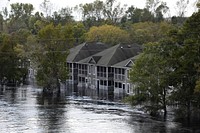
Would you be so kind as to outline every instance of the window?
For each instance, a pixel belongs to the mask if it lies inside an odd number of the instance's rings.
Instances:
[[[120,68],[119,70],[118,68],[118,74],[121,74],[122,73]]]
[[[106,77],[107,76],[106,71],[106,67],[97,67],[97,76],[102,77]],[[95,70],[95,69],[94,68],[94,70]]]
[[[122,69],[122,74],[125,75],[125,69]]]
[[[115,74],[114,78],[117,80],[124,81],[125,79],[125,69],[119,68],[115,68]]]
[[[107,81],[105,79],[104,84],[104,86],[107,86]]]
[[[122,83],[118,82],[115,82],[115,88],[122,88]]]
[[[130,93],[130,84],[127,84],[127,93]]]
[[[117,88],[118,87],[118,83],[116,81],[115,83],[115,87]]]
[[[122,88],[122,83],[119,83],[119,88]]]
[[[108,70],[109,73],[113,73],[113,68],[109,67]]]
[[[79,77],[79,82],[81,82],[81,77]]]
[[[103,80],[100,80],[100,85],[103,85]]]
[[[108,86],[112,86],[113,85],[113,81],[108,80],[110,81],[108,81]]]

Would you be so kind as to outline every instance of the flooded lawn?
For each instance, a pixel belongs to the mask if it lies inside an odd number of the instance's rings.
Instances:
[[[64,91],[59,95],[51,97],[44,95],[41,90],[36,88],[32,86],[26,86],[15,89],[12,88],[8,89],[1,89],[0,94],[0,123],[1,133],[66,133],[148,133],[169,133],[173,132],[176,133],[180,132],[184,133],[189,132],[200,132],[200,130],[194,130],[187,128],[182,127],[180,123],[173,122],[170,119],[165,122],[158,119],[153,118],[136,109],[134,109],[127,105],[121,103],[111,102],[100,100],[93,100],[88,97],[84,97],[74,96],[64,93]]]

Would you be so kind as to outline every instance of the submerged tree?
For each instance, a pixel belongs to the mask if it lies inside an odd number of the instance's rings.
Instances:
[[[166,116],[167,111],[166,107],[167,107],[168,98],[167,100],[169,90],[171,89],[170,86],[170,76],[172,72],[173,68],[171,64],[173,61],[173,53],[176,49],[176,47],[171,40],[164,40],[166,41],[162,41],[159,43],[149,43],[145,45],[143,53],[140,54],[134,64],[130,74],[130,78],[134,85],[137,92],[135,95],[130,98],[130,100],[133,105],[142,104],[144,105],[145,110],[149,112],[152,115],[156,115],[159,111],[163,110],[164,112],[164,116]]]
[[[1,33],[0,36],[0,67],[1,65],[0,74],[0,81],[4,81],[12,83],[14,85],[15,85],[20,82],[24,82],[22,81],[26,78],[27,74],[28,71],[26,65],[25,67],[25,63],[21,60],[24,59],[20,56],[21,54],[22,49],[20,45],[18,43],[18,46],[16,40],[14,40],[12,36],[7,34]]]
[[[187,112],[188,116],[189,117],[190,117],[192,109],[190,108],[195,107],[199,107],[200,103],[199,95],[199,87],[198,89],[199,84],[199,80],[200,52],[200,33],[199,35],[200,26],[199,21],[200,23],[200,11],[196,13],[195,13],[189,18],[187,19],[182,28],[180,36],[179,41],[182,46],[178,52],[177,53],[177,58],[179,59],[177,63],[177,69],[175,69],[175,71],[176,77],[180,77],[176,79],[177,83],[176,87],[174,88],[173,95],[174,100],[180,103],[181,103],[181,107]]]
[[[131,80],[135,85],[136,89],[138,89],[138,94],[132,97],[132,103],[135,104],[144,103],[144,106],[148,109],[149,107],[151,111],[156,112],[161,109],[165,111],[168,100],[173,104],[175,103],[179,105],[179,109],[184,113],[183,117],[187,116],[189,119],[191,114],[195,109],[199,109],[200,104],[199,81],[200,47],[199,29],[200,27],[199,22],[200,22],[199,18],[200,12],[197,12],[192,15],[184,24],[180,30],[171,30],[169,36],[167,40],[156,43],[149,43],[145,45],[143,53],[139,56],[135,63],[131,72]],[[167,97],[167,91],[169,95]]]
[[[60,83],[64,83],[66,80],[68,76],[68,74],[66,66],[66,58],[68,54],[68,50],[69,46],[74,40],[72,32],[72,27],[71,25],[67,25],[63,27],[61,25],[55,26],[52,25],[54,24],[49,24],[40,30],[38,36],[39,42],[42,48],[38,51],[34,51],[36,52],[35,57],[37,64],[38,62],[37,74],[36,79],[37,77],[38,84],[44,87],[44,90],[47,90],[52,93],[55,91],[59,91],[60,89]]]

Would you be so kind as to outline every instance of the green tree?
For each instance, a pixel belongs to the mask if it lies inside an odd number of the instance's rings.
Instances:
[[[43,19],[44,21],[44,17],[42,13],[38,12],[37,12],[29,18],[29,31],[30,29],[32,34],[37,34],[38,33],[37,24],[37,23],[42,21]]]
[[[81,10],[83,22],[86,28],[87,26],[88,30],[90,27],[95,26],[101,25],[101,24],[104,20],[104,14],[103,16],[104,6],[104,2],[99,0],[97,0],[92,3],[80,4],[78,9],[78,5],[77,8],[80,12]]]
[[[36,52],[36,58],[38,65],[37,71],[37,75],[36,77],[39,85],[43,86],[45,90],[47,90],[51,92],[58,91],[60,90],[60,83],[65,82],[67,78],[68,73],[67,72],[66,63],[65,65],[67,54],[68,56],[68,52],[67,50],[70,44],[74,42],[73,36],[72,27],[71,25],[67,25],[63,27],[61,25],[55,26],[52,25],[54,24],[50,24],[42,28],[39,32],[38,37],[41,47],[42,48],[38,51],[34,51]]]
[[[164,117],[166,117],[167,112],[166,108],[168,104],[169,90],[173,89],[169,86],[171,86],[170,76],[172,75],[173,71],[173,67],[171,64],[176,60],[172,57],[174,56],[174,51],[176,51],[177,47],[174,43],[174,42],[169,39],[165,39],[167,40],[160,41],[159,43],[149,43],[144,45],[144,51],[137,58],[130,73],[130,78],[134,85],[137,92],[134,96],[130,97],[130,100],[133,105],[141,104],[144,105],[145,110],[149,112],[152,115],[156,115],[159,111],[163,110],[164,112]]]
[[[97,0],[92,3],[87,3],[83,5],[84,4],[81,4],[79,5],[80,9],[82,11],[82,15],[84,21],[85,20],[92,18],[95,18],[96,21],[101,21],[102,18],[103,20],[103,13],[104,5],[103,1]]]
[[[73,30],[74,38],[76,39],[76,43],[83,43],[85,41],[85,37],[86,29],[83,23],[79,22],[77,22],[73,24]]]
[[[174,26],[169,23],[165,22],[156,23],[150,22],[139,22],[141,23],[137,23],[133,24],[129,30],[131,41],[140,44],[142,44],[150,42],[156,42],[163,38],[167,37],[168,32],[173,29],[174,29]]]
[[[125,13],[125,5],[123,6],[119,5],[121,4],[119,3],[116,4],[116,0],[106,0],[105,2],[98,0],[97,0],[92,3],[80,4],[78,9],[78,5],[77,8],[80,12],[81,10],[82,16],[83,21],[85,25],[85,26],[89,28],[93,26],[98,26],[104,24],[116,24],[120,21],[122,17]]]
[[[151,12],[149,12],[146,8],[142,9],[134,8],[132,5],[131,8],[130,6],[126,12],[127,18],[127,20],[132,22],[133,23],[143,22],[148,21],[153,21],[154,19],[153,13],[152,15]]]
[[[176,62],[177,67],[175,70],[176,83],[176,87],[174,88],[173,95],[174,100],[180,103],[182,108],[183,108],[187,111],[188,117],[190,117],[191,111],[191,107],[199,107],[200,103],[199,98],[199,93],[195,93],[195,85],[196,87],[196,92],[198,92],[199,79],[199,75],[200,51],[200,35],[199,33],[200,27],[199,23],[200,19],[200,12],[196,12],[198,13],[194,13],[191,17],[187,19],[183,26],[181,30],[181,34],[179,38],[181,46],[178,52],[177,53],[177,58],[180,59]]]
[[[0,12],[0,32],[4,31],[3,30],[3,25],[4,21],[3,16]]]
[[[60,8],[62,9],[57,12],[58,11],[55,11],[52,16],[52,22],[56,25],[61,24],[62,25],[66,25],[64,24],[69,23],[74,21],[73,18],[72,13],[72,9],[68,7],[69,8]]]
[[[29,20],[31,16],[34,9],[33,5],[31,4],[15,3],[16,4],[11,4],[11,13],[9,14],[10,16],[10,20],[8,24],[8,29],[10,33],[15,31],[21,28],[25,28],[29,29],[30,28],[29,24]]]
[[[21,60],[22,58],[20,57],[22,48],[20,48],[19,44],[18,46],[15,40],[13,40],[11,35],[1,33],[0,36],[0,67],[1,65],[0,74],[0,81],[6,80],[7,81],[14,84],[14,85],[18,82],[22,81],[23,78],[24,80],[26,76],[28,71],[27,72],[27,67],[25,67],[25,64],[21,62],[23,60]]]

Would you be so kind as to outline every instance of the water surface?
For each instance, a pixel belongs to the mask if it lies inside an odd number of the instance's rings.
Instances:
[[[53,96],[48,96],[43,94],[40,89],[32,86],[25,86],[17,88],[1,89],[0,94],[0,123],[1,133],[84,133],[148,133],[168,133],[175,132],[173,133],[182,132],[184,133],[189,132],[200,132],[200,130],[193,130],[189,128],[184,128],[180,123],[174,122],[170,119],[163,121],[156,118],[151,117],[143,112],[121,103],[105,101],[101,100],[93,100],[88,97],[83,97],[68,95],[64,89],[61,94]]]

